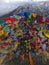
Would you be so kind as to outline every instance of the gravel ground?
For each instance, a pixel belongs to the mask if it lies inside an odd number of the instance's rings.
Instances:
[[[25,61],[21,61],[21,59],[17,59],[15,58],[12,60],[10,60],[6,57],[1,65],[30,65],[28,59],[25,59]],[[46,63],[43,63],[40,56],[37,57],[37,56],[33,58],[34,60],[34,65],[49,65],[49,61],[48,59]]]

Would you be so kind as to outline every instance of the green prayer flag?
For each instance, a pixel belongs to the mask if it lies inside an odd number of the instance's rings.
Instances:
[[[10,31],[10,27],[8,26],[6,26],[3,30],[6,32]]]

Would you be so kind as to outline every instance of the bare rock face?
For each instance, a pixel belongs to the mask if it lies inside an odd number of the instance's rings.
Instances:
[[[46,16],[49,15],[49,2],[35,2],[37,3],[33,2],[35,3],[26,3],[22,6],[20,6],[18,7],[16,12],[23,11],[23,10],[27,10],[31,12],[34,12],[40,15]],[[26,7],[25,8],[25,6],[26,6]]]

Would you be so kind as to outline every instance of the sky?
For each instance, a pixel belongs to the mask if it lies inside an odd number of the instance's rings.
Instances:
[[[47,1],[49,0],[0,0],[0,16],[5,14],[13,10],[19,5],[22,3],[18,4],[19,1],[22,2],[31,2],[36,1],[34,2],[43,1]]]
[[[3,4],[3,2],[7,3],[12,2],[23,1],[21,2],[28,1],[49,1],[47,0],[0,0],[0,2],[2,2]]]

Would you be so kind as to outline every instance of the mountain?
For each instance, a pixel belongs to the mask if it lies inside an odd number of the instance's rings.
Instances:
[[[46,2],[42,1],[44,2],[32,2],[28,3],[30,2],[24,2],[26,3],[22,2],[24,3],[20,5],[16,8],[7,14],[6,14],[2,16],[0,16],[0,20],[1,19],[5,17],[12,16],[20,12],[21,11],[27,11],[34,12],[40,15],[46,16],[49,15],[49,0],[48,2],[44,1]]]

